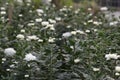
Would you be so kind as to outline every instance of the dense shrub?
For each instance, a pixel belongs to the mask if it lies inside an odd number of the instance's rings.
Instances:
[[[115,20],[110,20],[108,21],[102,11],[100,11],[95,14],[92,13],[92,8],[85,9],[79,8],[81,9],[75,9],[71,7],[64,7],[60,10],[56,10],[55,6],[40,6],[37,10],[32,3],[26,3],[21,5],[18,4],[14,5],[12,18],[10,24],[9,21],[10,20],[8,17],[9,13],[7,12],[9,8],[8,9],[8,4],[1,5],[0,16],[0,55],[0,80],[119,80],[120,64],[119,60],[120,48],[120,30],[119,21]],[[101,10],[105,10],[107,8],[101,8]]]

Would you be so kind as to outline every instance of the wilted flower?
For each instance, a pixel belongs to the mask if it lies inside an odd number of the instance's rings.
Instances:
[[[120,72],[120,66],[116,66],[115,69],[116,72]]]
[[[71,36],[72,34],[69,32],[65,32],[67,33],[63,33],[62,36],[65,38],[67,38]]]
[[[26,54],[24,60],[28,61],[37,60],[36,56],[35,56],[30,53],[28,54]]]
[[[25,38],[23,34],[19,34],[15,37],[21,40],[23,40]]]
[[[119,55],[115,54],[106,54],[105,56],[106,60],[114,59],[118,59],[119,57]]]
[[[15,52],[14,48],[6,48],[4,51],[5,55],[8,56],[12,56],[16,54],[16,50]]]

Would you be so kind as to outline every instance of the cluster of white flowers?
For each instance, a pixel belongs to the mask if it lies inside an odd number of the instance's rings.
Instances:
[[[20,30],[21,33],[25,33],[25,30],[23,29]]]
[[[116,72],[120,72],[120,66],[116,66],[115,69]]]
[[[5,16],[1,17],[2,22],[5,22],[5,17],[3,17]]]
[[[94,29],[94,32],[99,31],[96,29]]]
[[[77,33],[81,34],[85,34],[85,32],[81,30],[76,30]]]
[[[61,21],[62,20],[61,17],[56,17],[55,20],[57,21]]]
[[[3,64],[6,60],[6,58],[2,58],[2,62]]]
[[[42,18],[38,18],[34,20],[37,22],[42,22]]]
[[[75,10],[75,14],[78,14],[80,11],[80,9],[76,9],[78,10]]]
[[[13,48],[6,48],[4,51],[5,55],[10,57],[15,55],[16,54],[16,50]]]
[[[73,35],[76,35],[77,33],[81,34],[85,34],[85,32],[80,30],[74,30],[76,31],[71,31],[72,36]]]
[[[34,40],[38,40],[39,38],[35,35],[30,35],[32,36],[27,36],[27,39],[25,40],[29,41]]]
[[[88,23],[92,23],[94,21],[92,19],[87,21]]]
[[[0,13],[1,15],[5,15],[7,13],[5,11],[1,11]]]
[[[18,34],[16,37],[17,39],[24,40],[25,36],[22,34]]]
[[[78,33],[75,31],[71,31],[72,36],[73,35],[76,35]]]
[[[55,38],[51,38],[51,36],[48,40],[48,42],[52,43],[55,42]]]
[[[29,61],[37,60],[37,57],[30,53],[28,54],[26,54],[24,60]]]
[[[30,76],[27,74],[23,76],[26,78]]]
[[[20,14],[17,16],[21,17],[24,15]]]
[[[97,26],[101,25],[103,23],[99,21],[95,21],[91,19],[91,20],[86,21],[89,23],[92,23]],[[91,13],[90,17],[92,15]],[[86,22],[86,24],[87,24],[87,23]]]
[[[116,70],[115,76],[120,76],[120,66],[115,66],[115,72]]]
[[[6,10],[5,7],[0,7],[0,10]]]
[[[20,24],[18,24],[18,27],[23,28],[24,25]]]
[[[116,76],[120,76],[120,73],[116,72],[115,74]]]
[[[91,11],[92,9],[93,8],[88,8],[88,11]]]
[[[90,33],[90,30],[85,30],[86,33]]]
[[[36,11],[39,13],[44,13],[43,9],[37,9]]]
[[[10,72],[12,70],[10,69],[6,69],[6,71]]]
[[[26,25],[30,26],[34,26],[36,24],[33,22],[31,22]]]
[[[8,67],[12,68],[15,68],[15,64],[12,64]]]
[[[63,39],[64,38],[67,38],[71,36],[72,36],[71,32],[66,32],[62,34]]]
[[[103,24],[101,23],[103,22],[93,21],[93,24],[98,26],[99,25]]]
[[[101,7],[100,10],[103,11],[107,11],[109,9],[106,7]]]
[[[47,20],[52,24],[55,24],[56,22],[56,20],[50,19]]]
[[[1,15],[5,15],[6,13],[5,9],[6,11],[5,7],[1,7],[0,10],[1,10],[0,13]]]
[[[50,28],[49,29],[54,31],[55,29],[53,24],[50,24],[46,26],[46,28]]]
[[[43,42],[43,40],[42,39],[38,39],[38,42]]]
[[[109,23],[110,26],[114,26],[118,24],[119,22],[118,21],[114,21]]]
[[[71,28],[71,25],[69,25],[65,27],[70,28]]]
[[[65,5],[62,9],[60,9],[61,12],[66,11],[68,10]]]
[[[45,26],[49,25],[49,22],[47,21],[42,21],[41,24],[43,26]]]
[[[120,56],[115,53],[116,54],[106,54],[105,56],[106,60],[114,59],[118,59]]]
[[[80,61],[80,59],[76,58],[78,59],[74,59],[74,63],[79,63]]]
[[[98,72],[96,71],[100,71],[100,68],[95,68],[94,66],[93,71]]]

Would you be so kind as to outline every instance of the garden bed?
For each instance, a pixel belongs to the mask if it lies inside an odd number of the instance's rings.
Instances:
[[[120,70],[120,59],[119,61],[120,55],[120,25],[119,21],[114,18],[110,21],[105,18],[105,14],[103,12],[107,8],[102,8],[93,15],[92,8],[83,9],[85,8],[74,9],[72,6],[68,7],[64,7],[58,10],[57,11],[56,7],[51,5],[47,6],[35,6],[33,3],[15,4],[10,18],[8,12],[9,6],[8,2],[5,4],[0,6],[0,63],[0,80],[107,80],[119,80]]]

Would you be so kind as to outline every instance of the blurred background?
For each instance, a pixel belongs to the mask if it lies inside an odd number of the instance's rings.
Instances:
[[[79,7],[79,6],[84,7],[89,7],[93,6],[91,7],[102,6],[111,7],[118,8],[119,10],[120,4],[120,0],[0,0],[0,3],[11,2],[9,3],[13,3],[20,2],[18,3],[27,2],[31,2],[35,4],[36,6],[39,5],[47,5],[45,4],[49,5],[49,3],[53,3],[58,7],[60,8],[61,7],[65,5],[68,6],[74,5],[76,8],[76,6]]]

